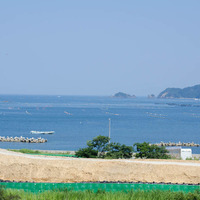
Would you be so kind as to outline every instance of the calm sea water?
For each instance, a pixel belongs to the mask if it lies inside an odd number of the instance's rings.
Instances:
[[[162,142],[191,142],[200,143],[200,100],[156,99],[139,98],[133,99],[117,99],[109,97],[75,96],[44,96],[0,95],[0,136],[12,136],[37,137],[37,135],[31,135],[30,130],[43,131],[55,131],[54,135],[38,135],[49,140],[43,144],[33,144],[0,142],[0,148],[21,149],[19,148],[42,149],[67,150],[76,150],[85,146],[87,141],[98,135],[108,135],[108,119],[111,118],[111,141],[128,145],[132,145],[136,142],[141,142],[145,141],[151,143]],[[200,147],[198,148],[193,148],[193,153],[200,153]]]

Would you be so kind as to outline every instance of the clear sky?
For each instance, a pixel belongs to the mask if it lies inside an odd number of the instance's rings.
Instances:
[[[185,0],[169,0],[165,1],[157,0],[144,0],[140,1],[128,0],[19,0],[0,0],[0,94],[45,94],[68,95],[111,95],[119,91],[142,96],[152,93],[157,94],[168,87],[185,87],[200,84],[200,0],[191,1]]]

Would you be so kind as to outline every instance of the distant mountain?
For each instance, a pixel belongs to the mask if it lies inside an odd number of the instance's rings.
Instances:
[[[183,88],[184,89],[176,88],[168,88],[161,92],[158,96],[158,98],[200,98],[200,85],[195,85],[195,86]]]
[[[136,96],[135,95],[131,95],[121,92],[116,93],[113,97],[120,98],[136,98]]]

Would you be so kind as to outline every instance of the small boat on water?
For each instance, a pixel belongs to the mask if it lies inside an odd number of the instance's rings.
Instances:
[[[55,131],[30,131],[31,134],[51,134],[55,133]]]

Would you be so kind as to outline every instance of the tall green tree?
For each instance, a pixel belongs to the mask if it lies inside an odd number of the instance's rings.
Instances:
[[[135,143],[134,145],[136,148],[137,152],[135,156],[137,158],[145,158],[162,159],[166,159],[170,158],[170,156],[166,154],[168,153],[168,152],[164,146],[160,147],[156,145],[150,145],[149,143],[145,142],[141,143]]]
[[[121,148],[122,158],[132,158],[133,154],[133,147],[131,146],[127,146],[123,144],[122,146],[121,144]]]
[[[110,138],[109,140],[109,137],[100,135],[87,142],[88,147],[92,148],[93,149],[98,151],[99,158],[100,157],[102,157],[104,155],[107,148],[107,146],[109,142]]]
[[[120,143],[111,143],[107,145],[107,152],[105,156],[107,158],[112,158],[116,159],[121,158],[131,158],[133,153],[133,147],[124,145],[125,144],[121,145]]]

